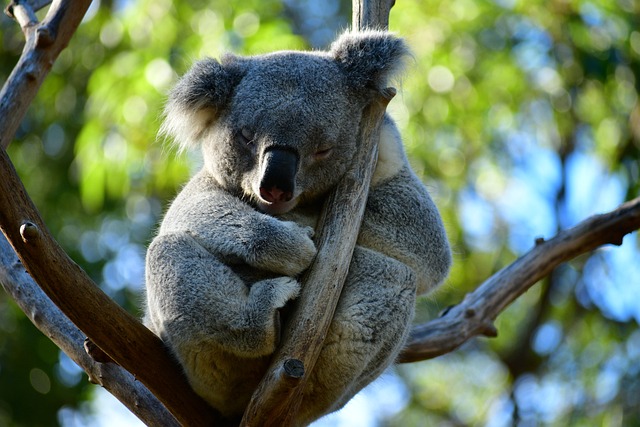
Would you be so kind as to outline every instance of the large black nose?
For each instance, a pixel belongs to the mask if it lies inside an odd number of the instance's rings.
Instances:
[[[268,149],[263,155],[261,171],[262,171],[260,185],[260,197],[270,203],[290,201],[293,197],[295,186],[295,181],[298,165],[298,154],[293,150],[286,148],[273,147]]]

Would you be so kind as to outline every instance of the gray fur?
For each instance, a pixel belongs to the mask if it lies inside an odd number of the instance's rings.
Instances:
[[[209,58],[197,64],[177,84],[166,107],[163,131],[183,146],[201,144],[205,163],[203,169],[188,183],[173,202],[147,254],[147,309],[144,323],[167,343],[183,366],[194,390],[229,418],[240,418],[279,341],[279,310],[301,292],[296,277],[310,265],[317,251],[312,239],[323,197],[333,188],[350,165],[356,149],[356,137],[362,112],[375,90],[386,86],[401,66],[407,50],[403,42],[389,33],[371,31],[343,34],[327,52],[282,52],[247,58],[228,56],[220,63]],[[379,159],[348,277],[320,357],[310,379],[296,424],[302,426],[344,405],[351,397],[393,363],[410,329],[416,295],[437,287],[446,277],[452,259],[440,216],[425,187],[410,170],[396,127],[386,116],[381,137]],[[267,201],[261,194],[266,150],[285,150],[298,156],[292,200]]]

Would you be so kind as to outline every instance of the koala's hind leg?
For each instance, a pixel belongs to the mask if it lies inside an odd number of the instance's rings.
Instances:
[[[289,277],[278,277],[259,281],[247,286],[240,277],[186,233],[159,235],[150,246],[147,255],[147,311],[144,323],[166,342],[183,366],[191,384],[198,393],[227,416],[240,415],[263,373],[270,354],[274,351],[278,336],[275,311],[298,294],[299,282]]]
[[[328,412],[339,409],[354,395],[377,377],[395,360],[405,341],[413,318],[416,293],[416,282],[414,273],[410,268],[396,260],[374,251],[357,246],[355,250],[347,279],[323,348],[306,389],[296,425],[304,425]]]

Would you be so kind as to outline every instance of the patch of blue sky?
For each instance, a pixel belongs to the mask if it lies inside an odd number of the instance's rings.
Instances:
[[[548,48],[543,44],[536,41],[523,41],[512,48],[512,53],[518,65],[524,70],[528,71],[537,70],[547,66],[552,66],[553,62],[548,53]]]
[[[514,405],[508,393],[504,393],[493,401],[490,406],[485,427],[509,427],[513,425],[513,419]]]
[[[603,17],[602,13],[599,8],[590,2],[583,2],[579,7],[580,16],[585,23],[590,26],[599,26],[603,24]]]
[[[584,268],[583,283],[591,301],[602,311],[604,315],[614,320],[624,322],[633,319],[640,324],[640,303],[638,299],[640,292],[640,270],[638,240],[637,232],[624,236],[623,243],[620,247],[609,246],[599,250],[597,254],[589,258]]]
[[[69,407],[63,407],[58,413],[58,423],[64,427],[110,427],[114,426],[123,427],[144,427],[144,423],[125,407],[112,395],[104,389],[97,387],[92,400],[83,404],[80,409],[73,409]]]
[[[560,377],[549,375],[540,378],[527,374],[518,378],[514,387],[514,393],[523,423],[526,425],[534,421],[542,421],[546,423],[551,423],[556,420],[571,407],[572,403],[579,399],[580,390],[565,381]]]
[[[623,202],[625,195],[625,188],[619,177],[610,173],[596,156],[584,151],[575,151],[566,158],[566,201],[560,215],[561,225],[564,228],[572,227],[589,216],[614,209]]]
[[[103,269],[103,279],[104,283],[108,288],[108,290],[117,291],[127,287],[135,291],[141,291],[144,281],[144,260],[145,248],[139,245],[130,243],[125,245],[117,251],[116,255],[113,259],[106,263]]]
[[[513,38],[520,42],[512,48],[512,53],[518,64],[523,70],[531,71],[540,69],[546,66],[551,66],[555,63],[549,53],[553,45],[553,41],[550,35],[543,29],[530,20],[523,17],[518,17],[511,26]]]
[[[553,39],[543,28],[533,21],[524,16],[518,16],[512,21],[512,31],[513,37],[517,40],[525,41],[525,42],[537,44],[545,50],[549,51],[553,45]]]
[[[533,247],[536,238],[553,236],[556,231],[555,214],[553,205],[539,190],[530,176],[523,174],[519,177],[515,176],[510,179],[506,189],[498,203],[498,213],[509,225],[509,246],[516,254],[521,254],[529,250]]]
[[[409,402],[410,397],[407,388],[400,378],[391,370],[387,370],[382,376],[364,389],[357,395],[341,410],[324,417],[312,424],[312,427],[372,427],[383,425],[383,421],[400,412]]]
[[[495,209],[492,205],[471,188],[460,191],[458,199],[460,221],[463,227],[465,239],[470,246],[475,250],[486,252],[498,249],[498,243],[495,237]]]
[[[532,343],[532,347],[539,355],[548,355],[555,351],[560,344],[562,343],[563,333],[562,325],[556,321],[549,321],[538,327],[534,335]]]
[[[510,227],[509,244],[511,249],[518,253],[522,253],[530,249],[536,237],[552,237],[556,232],[557,228],[555,210],[555,198],[562,181],[560,161],[557,154],[552,150],[535,144],[533,139],[521,134],[513,134],[509,136],[510,141],[507,146],[514,162],[514,167],[511,171],[504,191],[498,199],[495,206],[498,214]]]
[[[514,172],[514,177],[522,181],[534,191],[546,199],[550,202],[555,201],[556,195],[562,183],[562,178],[561,163],[558,154],[554,151],[543,147],[535,146],[531,146]]]

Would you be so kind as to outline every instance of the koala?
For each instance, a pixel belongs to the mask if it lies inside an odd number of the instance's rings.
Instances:
[[[402,40],[387,32],[371,31],[343,33],[327,51],[302,52],[285,51],[250,57],[227,54],[220,61],[208,58],[196,63],[178,82],[170,94],[161,131],[174,139],[180,148],[201,147],[204,165],[173,200],[146,255],[146,325],[166,343],[179,361],[193,389],[228,419],[239,421],[279,342],[281,314],[287,303],[303,292],[298,277],[313,261],[317,251],[313,238],[323,200],[353,163],[363,109],[400,71],[409,50]],[[390,366],[402,348],[411,326],[416,296],[430,291],[445,280],[452,259],[441,217],[425,187],[410,169],[398,130],[390,117],[385,116],[381,130],[378,160],[348,276],[316,366],[310,374],[295,425],[304,425],[343,406],[348,400]]]

